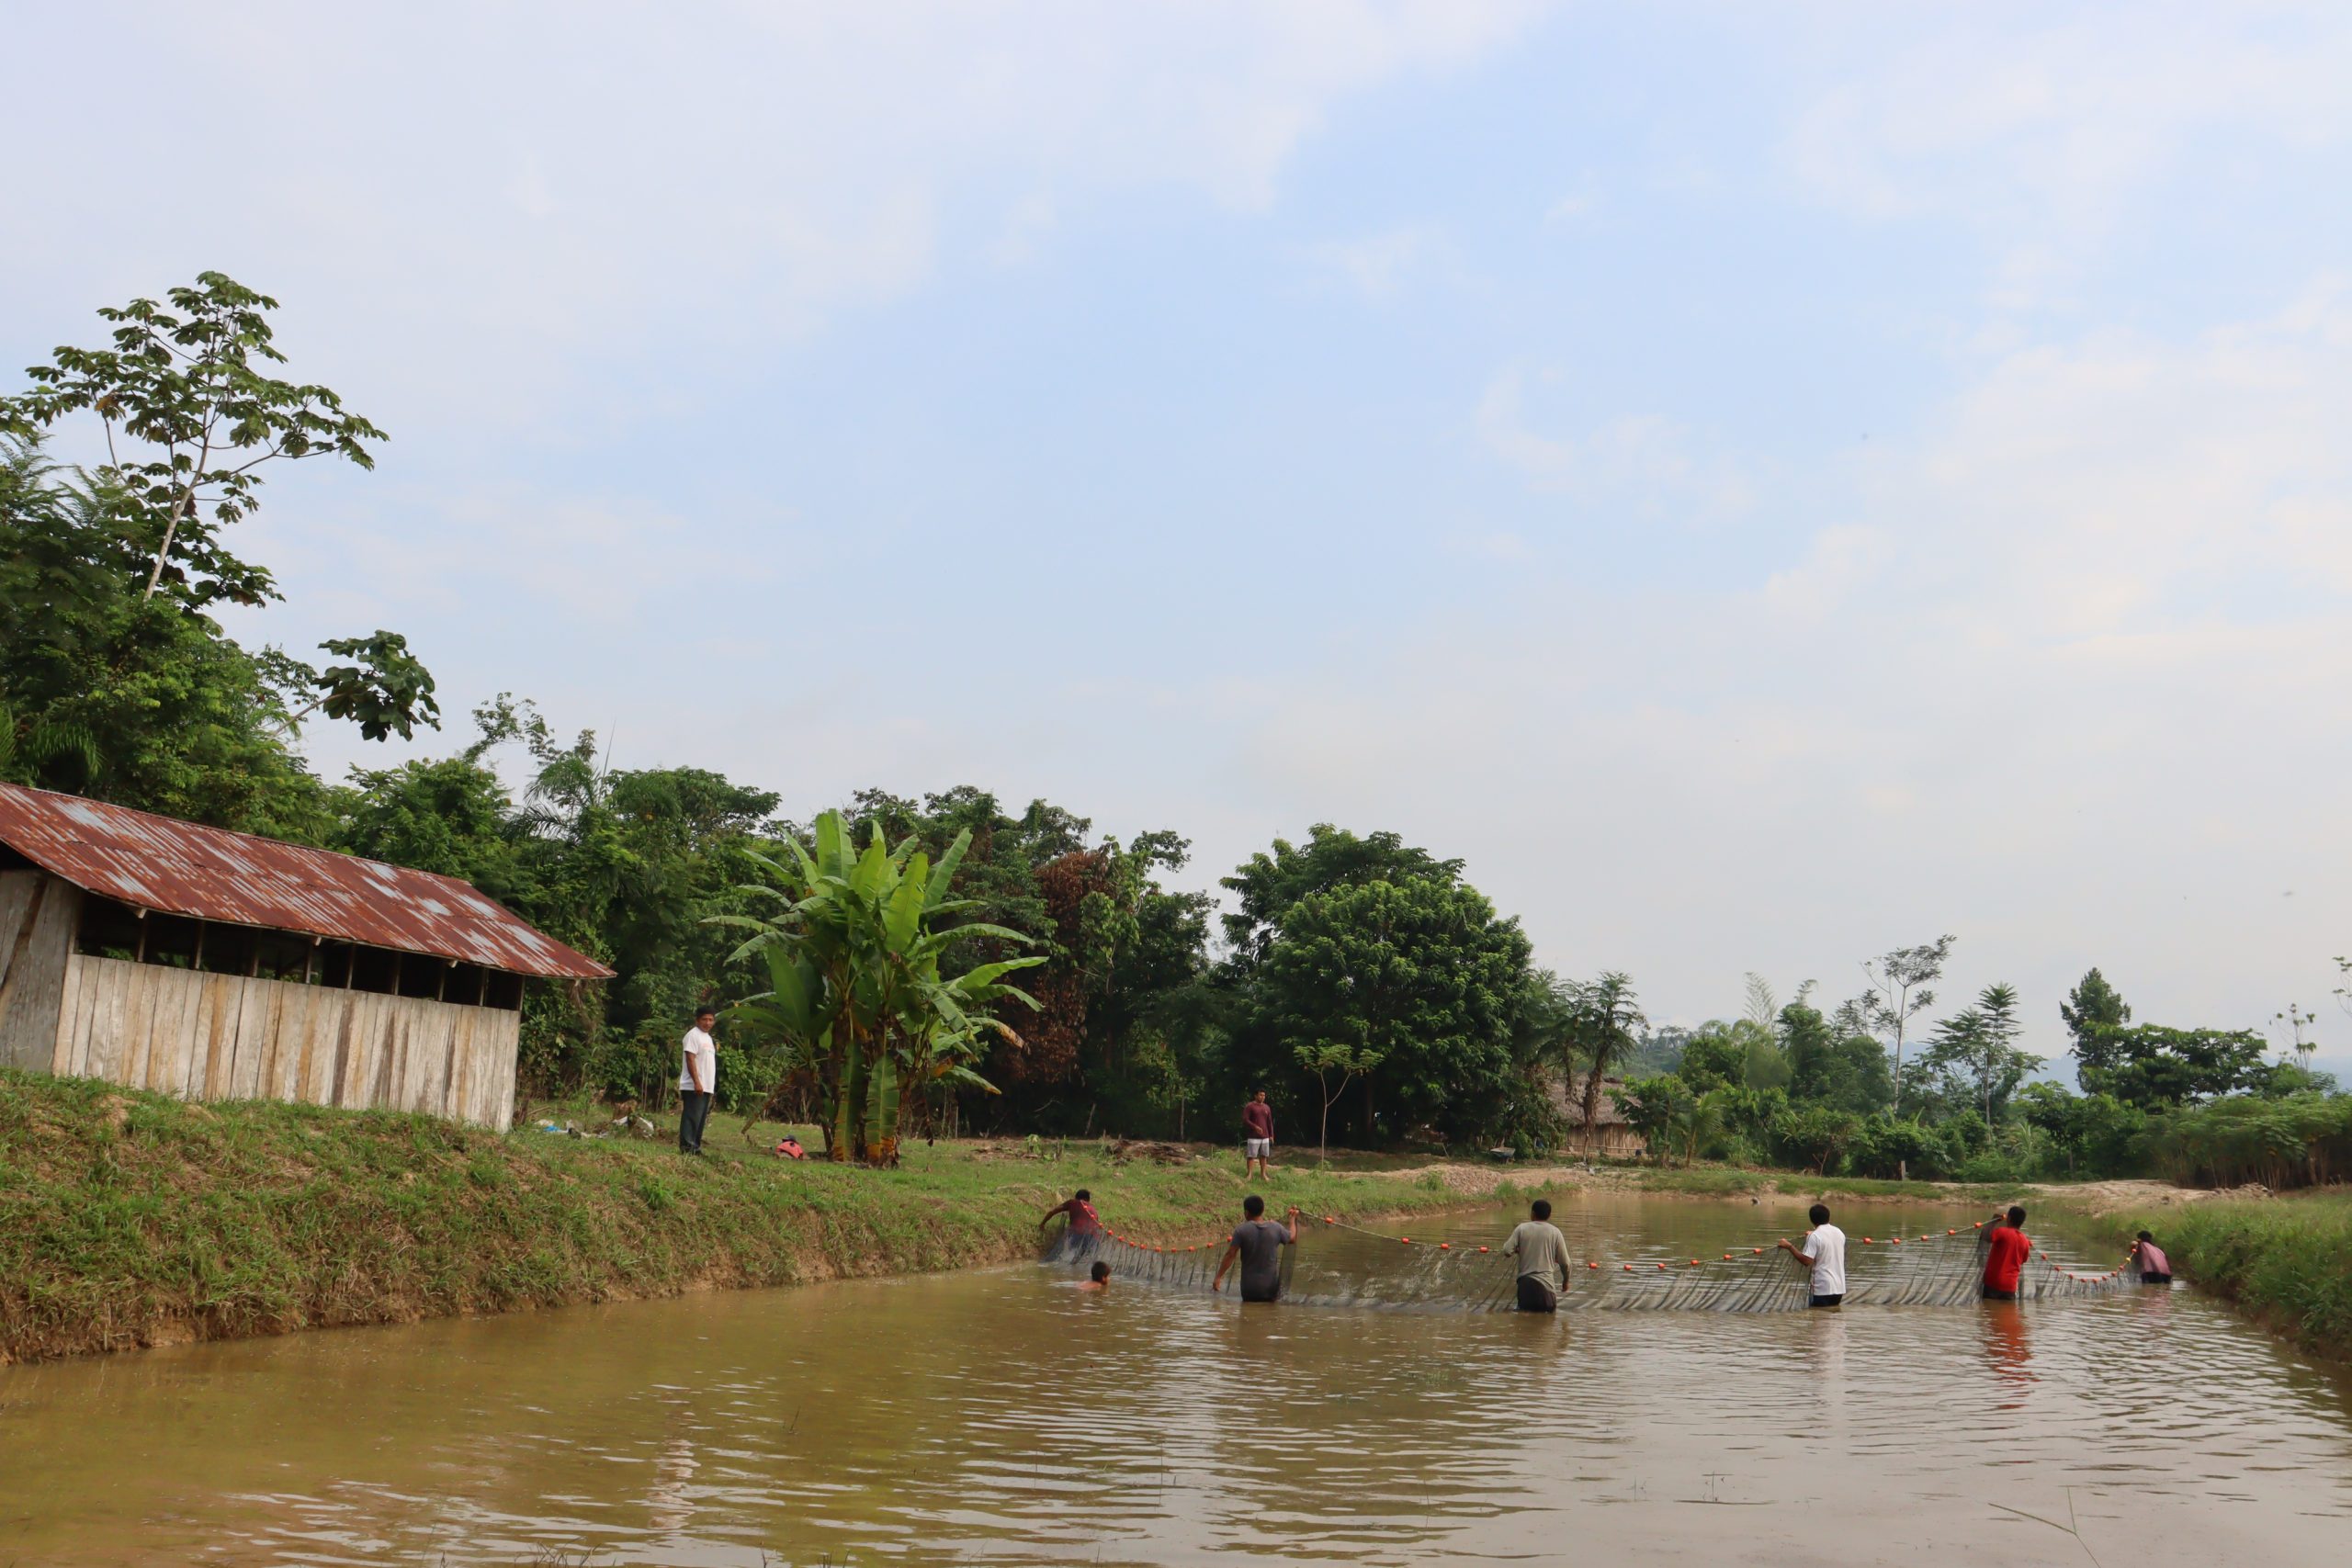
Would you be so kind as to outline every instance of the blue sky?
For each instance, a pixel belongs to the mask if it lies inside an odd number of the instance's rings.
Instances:
[[[1661,1020],[1734,1011],[1744,970],[1849,995],[1864,954],[1958,932],[1949,998],[2009,979],[2053,1054],[2058,995],[2094,963],[2152,1020],[2254,1026],[2293,1000],[2320,1010],[2324,1057],[2352,1070],[2330,955],[2352,951],[2346,606],[2352,579],[2352,15],[2336,6],[1607,6],[1324,2],[1308,5],[600,7],[42,7],[14,23],[0,100],[14,145],[0,364],[97,336],[93,309],[219,268],[283,299],[283,346],[392,434],[372,475],[316,465],[276,478],[243,543],[278,569],[289,598],[237,630],[297,648],[383,625],[408,632],[454,716],[501,689],[536,696],[558,726],[610,733],[620,765],[695,761],[780,790],[798,816],[870,783],[908,794],[968,782],[1194,838],[1202,885],[1272,838],[1328,818],[1455,853],[1563,972],[1628,968]],[[384,753],[318,729],[312,756],[329,773]]]

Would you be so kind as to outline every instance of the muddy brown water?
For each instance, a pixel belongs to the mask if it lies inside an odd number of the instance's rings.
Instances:
[[[2142,1291],[2093,1302],[1761,1315],[1587,1313],[1553,1318],[1250,1306],[1136,1285],[1091,1295],[1039,1267],[204,1345],[0,1371],[0,1566],[186,1562],[748,1564],[1583,1562],[1600,1563],[1910,1563],[1933,1556],[1980,1564],[2341,1563],[2352,1549],[2352,1404],[2345,1388],[2192,1291]],[[1580,1248],[1636,1257],[1760,1246],[1803,1224],[1787,1209],[1591,1195],[1558,1216]],[[1300,1276],[1366,1277],[1394,1266],[1383,1242],[1324,1231],[1306,1238]],[[1414,1222],[1416,1235],[1492,1242],[1516,1215],[1494,1212]],[[1847,1214],[1853,1230],[1944,1227],[1953,1216],[1874,1208]],[[2059,1230],[2038,1232],[2055,1253],[2104,1265]]]

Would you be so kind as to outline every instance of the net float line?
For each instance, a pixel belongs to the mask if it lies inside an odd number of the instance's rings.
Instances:
[[[1772,1247],[1755,1246],[1703,1256],[1577,1258],[1558,1303],[1562,1310],[1771,1312],[1803,1310],[1810,1304],[1809,1282]],[[1292,1288],[1296,1247],[1282,1249],[1284,1299],[1318,1304],[1419,1311],[1496,1311],[1515,1306],[1517,1271],[1510,1257],[1492,1246],[1386,1235],[1329,1214],[1306,1218],[1398,1248],[1399,1266],[1363,1279],[1319,1280],[1304,1294]],[[1962,1305],[1981,1299],[1983,1221],[1965,1227],[1849,1238],[1847,1303],[1885,1305]],[[1114,1275],[1182,1289],[1206,1289],[1230,1237],[1178,1245],[1142,1243],[1106,1227],[1099,1235],[1080,1237],[1063,1231],[1047,1245],[1043,1261],[1084,1267],[1098,1259],[1112,1263]],[[2073,1299],[2137,1288],[2140,1276],[2127,1259],[2098,1273],[2066,1267],[2037,1246],[2021,1272],[2017,1298],[2022,1301]]]

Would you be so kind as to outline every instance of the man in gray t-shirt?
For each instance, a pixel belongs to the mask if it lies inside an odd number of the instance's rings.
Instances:
[[[1298,1207],[1289,1209],[1287,1224],[1279,1224],[1263,1218],[1265,1205],[1262,1198],[1253,1194],[1244,1200],[1244,1221],[1232,1234],[1228,1249],[1218,1268],[1211,1287],[1213,1292],[1221,1290],[1222,1280],[1238,1258],[1241,1263],[1240,1292],[1243,1302],[1276,1302],[1281,1291],[1281,1248],[1295,1244]]]
[[[1552,1206],[1547,1200],[1537,1199],[1531,1206],[1531,1219],[1515,1227],[1503,1250],[1518,1258],[1517,1295],[1519,1310],[1547,1313],[1556,1311],[1558,1294],[1567,1285],[1567,1247],[1565,1236],[1551,1221]]]

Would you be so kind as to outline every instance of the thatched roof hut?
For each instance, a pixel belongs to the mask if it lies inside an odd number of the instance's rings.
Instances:
[[[1588,1151],[1606,1156],[1634,1157],[1646,1152],[1645,1139],[1634,1127],[1609,1090],[1625,1088],[1622,1077],[1603,1076],[1595,1125],[1588,1126],[1585,1117],[1585,1096],[1589,1074],[1576,1073],[1552,1080],[1549,1098],[1569,1130],[1568,1149],[1579,1153]]]

